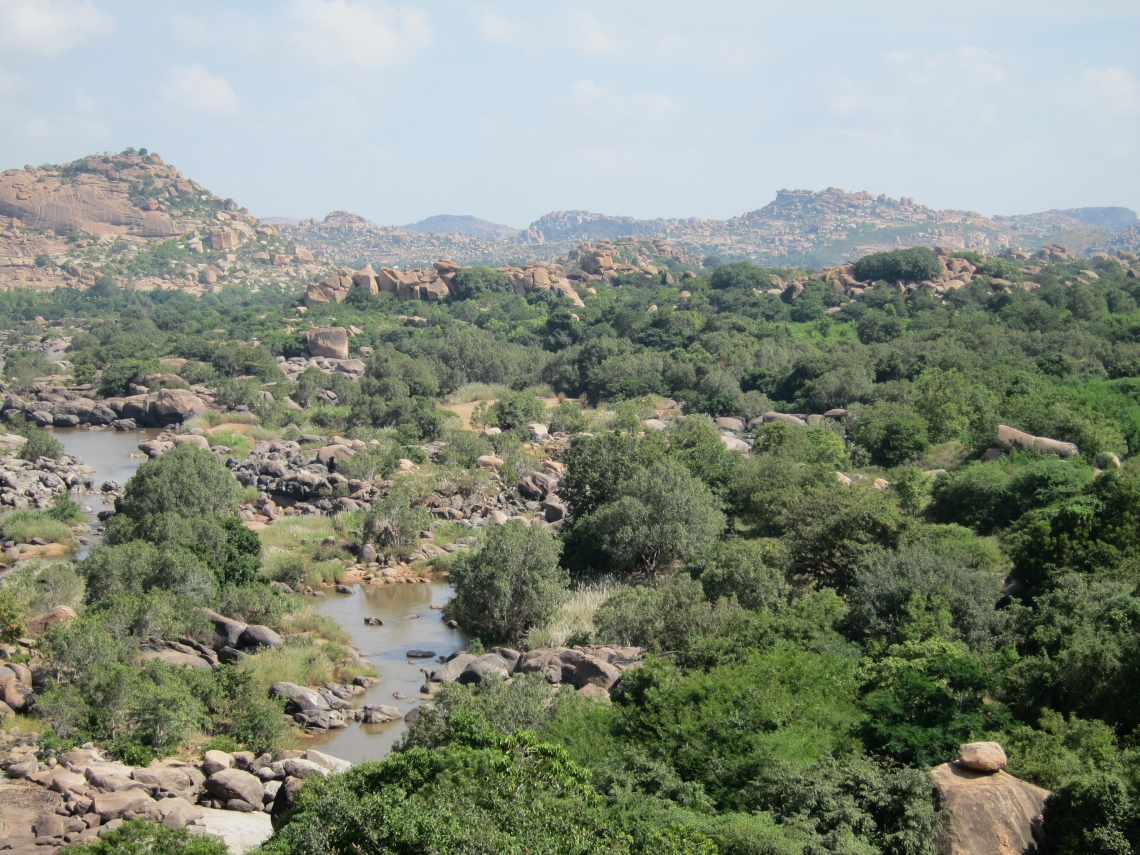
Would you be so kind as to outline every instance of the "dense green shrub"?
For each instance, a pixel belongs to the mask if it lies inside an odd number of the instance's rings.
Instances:
[[[856,443],[866,449],[874,463],[888,467],[901,465],[921,455],[929,446],[926,422],[908,406],[884,402],[872,405],[863,410],[857,417],[853,437]]]
[[[942,269],[934,252],[927,247],[915,247],[867,255],[855,262],[853,274],[859,281],[886,281],[891,283],[903,281],[919,281],[936,277]]]
[[[547,531],[516,521],[510,521],[488,531],[481,548],[458,559],[451,567],[451,578],[456,595],[444,608],[445,617],[455,620],[466,630],[487,641],[516,642],[528,629],[550,619],[565,597],[568,575],[557,565],[561,546]]]

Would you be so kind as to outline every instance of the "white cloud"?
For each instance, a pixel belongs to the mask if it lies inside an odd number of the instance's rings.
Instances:
[[[1123,68],[1085,69],[1079,79],[1062,87],[1061,96],[1064,101],[1102,122],[1110,123],[1123,118],[1133,118],[1140,115],[1140,83],[1133,74]]]
[[[670,96],[658,90],[641,91],[623,95],[614,87],[596,83],[590,79],[584,79],[572,84],[570,98],[575,108],[588,117],[596,121],[626,120],[635,119],[658,121],[665,118],[676,110],[676,104]]]
[[[221,116],[236,114],[240,109],[240,102],[225,77],[218,75],[211,75],[203,65],[193,65],[173,68],[168,84],[161,90],[168,101],[177,106],[187,110]]]
[[[359,67],[376,67],[400,65],[415,57],[432,44],[432,32],[427,16],[416,9],[399,9],[373,2],[350,2],[346,0],[293,0],[287,11],[288,37],[305,56],[323,63],[335,65],[347,64]]]
[[[92,39],[109,35],[115,28],[115,20],[86,0],[0,0],[0,42],[10,47],[45,56],[56,56]]]

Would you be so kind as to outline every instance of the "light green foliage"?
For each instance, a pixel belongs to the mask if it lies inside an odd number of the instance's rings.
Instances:
[[[568,576],[557,564],[561,546],[546,530],[516,521],[509,521],[503,525],[490,529],[480,549],[461,556],[451,567],[451,580],[457,593],[444,609],[445,618],[457,620],[464,629],[488,641],[516,641],[531,627],[549,620],[565,598]]]
[[[916,466],[906,466],[892,473],[890,487],[898,502],[900,509],[907,513],[917,514],[924,510],[930,501],[933,486],[932,477]]]
[[[684,573],[676,573],[651,586],[632,586],[621,588],[600,606],[593,617],[598,641],[625,646],[639,646],[655,652],[683,649],[691,637],[715,633],[739,612],[739,607],[728,601],[708,602],[701,584]]]
[[[23,611],[11,590],[6,588],[0,588],[0,643],[10,643],[14,642],[23,635],[25,628]]]
[[[550,424],[549,428],[552,433],[566,433],[573,434],[585,431],[589,426],[589,421],[583,413],[581,405],[574,401],[566,401],[557,405],[549,411]]]
[[[69,847],[69,852],[75,855],[226,855],[228,849],[220,838],[208,835],[193,835],[186,828],[169,829],[156,822],[135,819],[128,821],[118,828],[104,834],[95,842]]]

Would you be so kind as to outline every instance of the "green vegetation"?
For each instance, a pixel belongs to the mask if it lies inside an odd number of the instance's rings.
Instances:
[[[281,716],[264,691],[273,679],[320,683],[334,678],[346,640],[271,591],[264,579],[302,586],[337,581],[347,560],[340,541],[372,542],[386,558],[413,558],[428,530],[437,546],[456,542],[469,516],[508,498],[549,451],[524,436],[531,421],[571,435],[556,493],[568,510],[552,531],[537,522],[546,509],[530,504],[531,525],[487,526],[474,549],[436,558],[457,589],[445,613],[474,635],[476,652],[495,645],[639,645],[651,653],[645,665],[624,672],[609,705],[529,677],[444,688],[390,759],[309,784],[267,851],[487,851],[931,855],[937,822],[928,772],[969,740],[996,739],[1009,751],[1012,772],[1054,790],[1045,818],[1060,853],[1140,850],[1140,595],[1140,314],[1135,273],[1113,260],[1042,262],[956,253],[978,269],[965,286],[943,293],[916,284],[942,272],[930,250],[908,249],[862,258],[854,275],[873,284],[855,298],[824,276],[732,261],[670,285],[666,276],[623,275],[577,307],[550,291],[515,295],[502,275],[482,267],[457,274],[461,300],[426,304],[363,294],[296,313],[298,293],[230,288],[195,300],[173,291],[132,292],[102,278],[92,289],[0,293],[0,318],[29,355],[39,351],[37,318],[87,318],[70,343],[76,379],[117,395],[176,360],[182,381],[206,383],[230,412],[200,418],[238,455],[257,440],[339,434],[368,444],[336,472],[384,491],[372,508],[334,518],[282,519],[257,540],[236,519],[242,492],[216,457],[184,445],[139,468],[103,543],[78,568],[10,574],[6,631],[52,600],[79,605],[80,618],[52,630],[43,645],[51,678],[39,708],[63,736],[153,755],[215,737],[257,749],[281,741]],[[286,634],[286,645],[209,676],[137,660],[142,639],[203,634],[198,605],[269,625]],[[303,354],[306,324],[356,326],[350,347],[373,349],[360,382],[311,368],[290,382],[275,359]],[[1079,446],[1069,459],[1036,448],[989,456],[999,424]],[[809,417],[745,427],[750,454],[728,451],[715,417],[754,418],[772,412]],[[137,268],[180,270],[178,247],[155,245]],[[474,403],[473,424],[501,427],[493,437],[462,429],[448,407]],[[16,424],[29,438],[24,457],[51,449],[49,434]],[[10,516],[9,527],[68,522],[60,515]],[[458,494],[464,517],[445,522],[432,515]],[[33,356],[12,358],[12,381],[35,372]],[[493,471],[476,465],[487,454],[503,460]],[[329,499],[360,488],[337,483]]]

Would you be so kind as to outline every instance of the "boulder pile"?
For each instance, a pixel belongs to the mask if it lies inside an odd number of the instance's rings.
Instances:
[[[358,271],[342,267],[336,274],[309,285],[305,297],[306,306],[322,303],[340,303],[356,288],[370,295],[392,293],[401,301],[419,300],[425,302],[441,302],[449,300],[455,295],[453,281],[461,267],[453,262],[441,259],[428,268],[412,268],[401,270],[382,266],[378,274],[370,265]],[[509,277],[515,293],[521,295],[533,291],[552,290],[579,306],[584,305],[568,278],[564,267],[543,261],[533,261],[523,267],[507,266],[496,268]]]
[[[19,799],[0,799],[0,828],[5,829],[4,842],[34,845],[41,851],[94,840],[99,834],[132,819],[151,819],[170,828],[188,827],[193,833],[215,833],[227,839],[234,851],[244,851],[266,840],[273,830],[269,816],[287,810],[305,778],[341,773],[352,767],[350,763],[315,750],[277,752],[256,757],[250,752],[206,751],[198,763],[172,757],[140,768],[106,758],[92,745],[59,753],[42,746],[35,733],[21,736],[0,733],[1,767],[10,781],[19,781],[20,792],[40,795],[35,810],[20,810]],[[248,815],[248,820],[234,823],[236,818],[217,815],[221,811]],[[5,783],[6,795],[17,788]]]
[[[609,692],[620,680],[623,672],[641,666],[646,652],[641,648],[592,645],[570,647],[541,648],[523,653],[508,648],[496,647],[479,656],[461,651],[441,660],[441,668],[424,669],[426,679],[420,693],[428,697],[439,692],[442,686],[449,683],[478,684],[491,674],[503,679],[510,679],[519,674],[539,673],[551,684],[562,690],[570,689],[586,695],[608,697]]]
[[[80,458],[64,455],[57,459],[39,458],[33,462],[10,455],[0,459],[0,505],[18,510],[27,509],[45,509],[51,507],[57,497],[73,491],[91,490],[94,486],[94,470],[84,464]],[[0,448],[18,449],[23,444],[24,438],[11,435],[0,435]]]
[[[96,401],[96,391],[88,384],[64,388],[37,384],[28,398],[9,393],[0,406],[0,414],[9,419],[17,412],[41,427],[109,426],[117,430],[133,430],[139,427],[163,427],[180,423],[207,410],[207,402],[193,391],[186,389],[161,389],[151,392],[143,387],[139,394]]]

